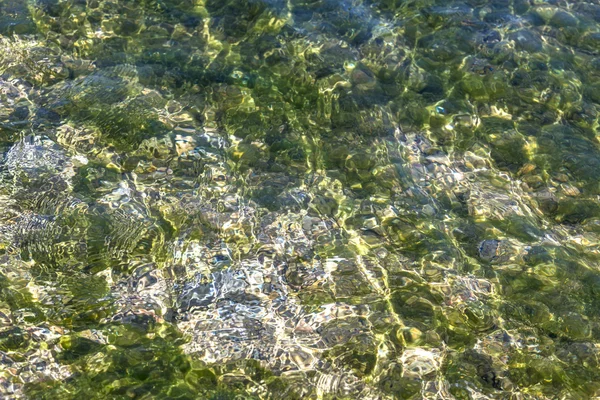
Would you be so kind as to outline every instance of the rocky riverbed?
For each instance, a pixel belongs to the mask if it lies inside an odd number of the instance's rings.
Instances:
[[[8,399],[357,399],[586,399],[600,397],[600,152],[598,111],[600,107],[600,5],[597,1],[485,0],[289,0],[0,0],[0,397]]]

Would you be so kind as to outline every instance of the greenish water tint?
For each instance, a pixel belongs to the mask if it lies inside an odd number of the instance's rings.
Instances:
[[[8,399],[589,399],[600,397],[600,3],[596,0],[287,0],[0,0],[0,397]]]

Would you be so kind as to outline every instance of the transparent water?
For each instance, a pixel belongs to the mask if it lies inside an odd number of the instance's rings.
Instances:
[[[600,397],[600,152],[598,111],[600,107],[600,3],[596,0],[405,0],[0,0],[0,398],[17,399],[588,399]]]

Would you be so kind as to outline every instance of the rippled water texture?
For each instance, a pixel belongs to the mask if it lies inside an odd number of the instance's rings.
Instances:
[[[0,0],[0,399],[587,399],[600,398],[600,1],[587,0]]]

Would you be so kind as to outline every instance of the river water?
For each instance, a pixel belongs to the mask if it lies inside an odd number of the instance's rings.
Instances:
[[[596,0],[0,0],[0,398],[10,399],[600,399],[600,2]]]

